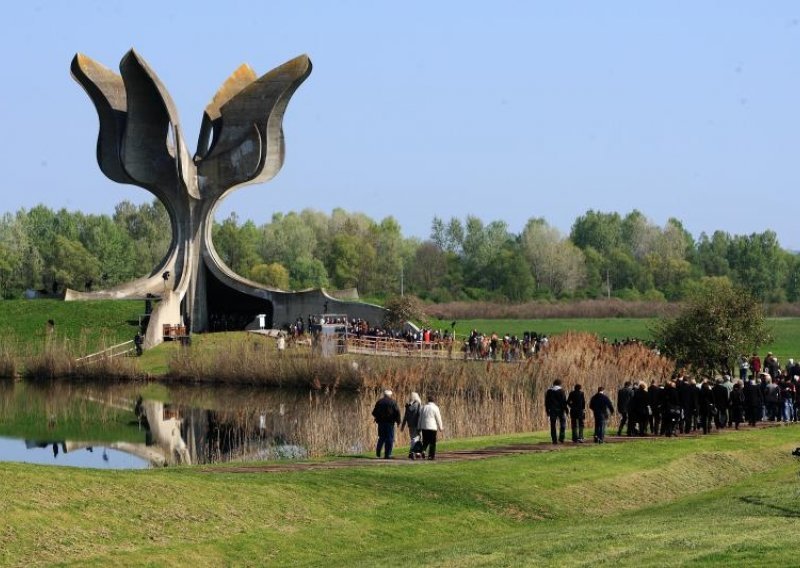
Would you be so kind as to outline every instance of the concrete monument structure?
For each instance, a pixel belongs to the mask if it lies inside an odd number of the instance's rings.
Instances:
[[[241,66],[224,82],[204,111],[196,154],[189,155],[174,103],[160,80],[139,54],[132,49],[120,60],[120,75],[82,54],[77,54],[70,65],[73,78],[83,87],[96,108],[99,119],[97,158],[101,171],[114,182],[137,185],[151,192],[165,205],[171,221],[172,239],[166,258],[145,277],[105,291],[86,293],[67,290],[65,300],[158,298],[145,338],[146,347],[161,342],[161,324],[189,322],[193,332],[212,329],[215,321],[248,321],[264,313],[271,328],[329,310],[379,323],[385,314],[383,308],[359,302],[338,300],[324,290],[287,291],[266,287],[235,274],[220,258],[214,248],[211,236],[215,209],[226,195],[244,185],[266,182],[276,175],[283,165],[285,152],[282,119],[292,94],[309,75],[313,66],[305,54],[289,61],[260,77],[247,64]]]

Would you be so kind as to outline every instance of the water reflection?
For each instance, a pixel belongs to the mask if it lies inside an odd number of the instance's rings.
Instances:
[[[332,399],[336,399],[336,408],[341,408],[353,396],[254,389],[193,387],[171,387],[147,385],[48,384],[6,383],[0,391],[0,461],[18,461],[89,467],[138,467],[212,463],[224,461],[306,457],[320,442],[311,432],[320,425],[319,416],[334,415]],[[341,433],[350,440],[347,450],[361,451],[358,428]],[[125,454],[129,459],[117,459],[119,453]]]

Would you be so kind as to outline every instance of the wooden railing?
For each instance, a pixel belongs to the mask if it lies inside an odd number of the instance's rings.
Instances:
[[[425,342],[421,341],[412,341],[383,337],[361,336],[363,337],[347,336],[345,343],[347,353],[404,357],[441,358],[452,358],[458,354],[453,341],[442,340]]]
[[[135,343],[133,339],[125,342],[115,345],[101,351],[84,356],[76,359],[76,364],[89,364],[105,358],[112,358],[129,354],[135,352]]]

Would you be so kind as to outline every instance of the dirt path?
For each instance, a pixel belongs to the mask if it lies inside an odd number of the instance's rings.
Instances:
[[[429,460],[409,460],[405,453],[407,445],[398,446],[399,453],[390,460],[359,456],[338,458],[330,461],[314,462],[295,462],[260,464],[238,464],[234,466],[211,465],[201,468],[200,472],[211,473],[275,473],[301,471],[330,470],[358,467],[391,467],[424,466]],[[436,462],[456,462],[490,458],[500,456],[574,450],[595,446],[591,441],[579,444],[568,441],[566,443],[555,445],[549,442],[543,442],[527,444],[514,444],[467,450],[437,451]],[[699,431],[688,434],[681,434],[671,438],[660,436],[606,436],[605,444],[626,443],[640,441],[657,441],[675,439],[695,438],[703,436]],[[781,427],[780,423],[767,423],[758,423],[755,429],[761,429],[775,427]],[[753,428],[748,426],[741,428],[745,431]],[[728,432],[736,431],[728,428]],[[717,434],[716,429],[711,435]]]
[[[199,470],[208,473],[273,473],[297,471],[327,470],[358,467],[390,467],[419,466],[429,462],[429,460],[412,460],[407,458],[405,444],[401,452],[390,460],[358,456],[341,458],[322,462],[299,462],[226,466],[207,466]],[[562,444],[554,445],[548,442],[494,446],[479,449],[444,451],[437,452],[435,462],[456,462],[489,458],[491,457],[570,450],[595,446],[591,441],[580,444],[569,442]],[[606,436],[606,443],[621,443],[639,440],[656,440],[662,438],[654,437],[624,437]],[[688,437],[693,435],[681,436]]]

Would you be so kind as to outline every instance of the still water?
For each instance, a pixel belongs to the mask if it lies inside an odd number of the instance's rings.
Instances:
[[[0,382],[0,460],[55,465],[100,468],[141,468],[188,464],[203,464],[234,460],[256,460],[306,457],[311,453],[359,453],[364,451],[365,432],[359,424],[366,410],[360,399],[352,394],[237,388],[170,386],[158,384],[41,384]]]

